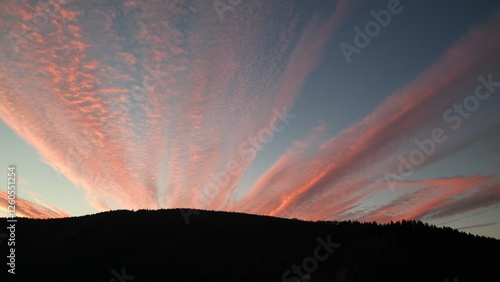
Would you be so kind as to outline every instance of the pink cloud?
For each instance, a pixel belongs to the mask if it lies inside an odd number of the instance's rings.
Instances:
[[[15,208],[15,215],[19,217],[42,218],[51,218],[70,217],[71,215],[56,207],[52,205],[46,203],[40,202],[40,204],[36,204],[22,199],[18,197],[14,200],[16,201]],[[8,195],[5,191],[0,191],[0,201],[7,203],[9,199],[8,200]],[[12,212],[7,207],[7,205],[2,205],[2,210],[8,213]]]
[[[223,209],[230,205],[239,180],[253,159],[237,150],[240,144],[268,125],[276,110],[291,108],[305,79],[317,64],[330,38],[350,9],[352,1],[340,1],[337,6],[327,5],[333,11],[329,17],[302,18],[294,13],[294,5],[277,2],[248,3],[243,11],[221,24],[210,2],[203,1],[185,5],[178,3],[128,1],[122,6],[90,1],[63,4],[47,25],[37,31],[33,38],[19,45],[17,54],[13,55],[10,45],[0,49],[0,72],[4,74],[0,79],[0,117],[20,136],[39,151],[43,161],[66,176],[70,181],[84,188],[88,202],[98,210],[125,208],[196,207],[200,208]],[[23,2],[9,0],[6,4],[12,12],[10,18],[0,17],[2,32],[21,32],[20,24],[31,17],[34,8]],[[215,175],[224,170],[229,162],[235,162],[241,169],[229,181],[205,197],[203,188]],[[271,24],[277,32],[273,48],[266,39]],[[269,21],[270,14],[278,12],[284,16],[283,21]],[[193,19],[186,28],[180,28],[183,17],[189,16]],[[260,23],[256,28],[248,28],[244,22]],[[303,30],[298,28],[299,23],[306,23]]]
[[[429,137],[434,127],[446,125],[435,121],[440,120],[444,111],[454,103],[461,102],[466,95],[471,95],[478,84],[477,75],[487,76],[495,70],[491,62],[500,60],[500,41],[496,35],[500,20],[497,12],[495,17],[483,24],[474,27],[448,50],[431,66],[405,87],[394,93],[369,115],[360,122],[348,128],[319,146],[311,145],[317,152],[306,156],[303,149],[298,153],[295,147],[289,150],[253,186],[251,190],[284,191],[272,199],[265,193],[257,195],[241,204],[244,211],[283,216],[295,216],[299,214],[305,218],[334,216],[348,204],[356,206],[360,204],[378,191],[387,189],[387,183],[381,182],[385,173],[394,171],[399,164],[390,157],[400,154],[399,148],[416,149],[412,141],[416,138]],[[454,147],[455,152],[462,149],[461,145]],[[458,142],[464,146],[471,142]]]

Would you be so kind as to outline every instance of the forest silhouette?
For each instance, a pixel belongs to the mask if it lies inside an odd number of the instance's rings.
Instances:
[[[449,228],[439,228],[419,221],[405,220],[388,224],[362,223],[355,221],[321,221],[313,222],[247,214],[215,211],[170,209],[164,210],[112,211],[78,217],[54,219],[38,219],[18,218],[16,225],[16,274],[12,275],[3,270],[1,281],[134,281],[344,281],[461,281],[499,281],[500,251],[500,240],[472,235]],[[9,246],[2,242],[0,249],[0,254],[7,254]],[[1,220],[0,231],[8,226],[6,220]],[[2,255],[1,264],[5,266],[7,262],[6,256]],[[185,219],[186,210],[190,213],[189,221]]]

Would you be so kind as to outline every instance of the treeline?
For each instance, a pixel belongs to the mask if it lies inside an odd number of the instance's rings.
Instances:
[[[372,222],[362,223],[355,221],[321,221],[313,222],[238,213],[192,210],[187,224],[181,209],[169,210],[113,211],[79,217],[43,220],[19,218],[16,227],[16,260],[17,264],[16,281],[30,281],[49,276],[51,281],[122,281],[115,276],[125,268],[126,275],[134,276],[133,282],[147,281],[290,281],[301,276],[303,281],[433,281],[440,282],[458,277],[458,281],[496,281],[500,276],[499,267],[500,240],[471,235],[449,228],[438,227],[414,220],[405,220],[383,224]],[[0,244],[0,253],[7,253],[7,245]],[[6,228],[6,220],[1,220],[0,230]],[[0,262],[3,266],[6,261],[2,254]]]

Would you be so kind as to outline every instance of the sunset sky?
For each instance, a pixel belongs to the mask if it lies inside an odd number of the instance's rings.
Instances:
[[[397,0],[284,1],[272,0],[113,1],[97,0],[4,0],[0,2],[0,168],[4,169],[2,183],[7,183],[7,165],[16,165],[18,176],[17,215],[48,218],[82,215],[117,209],[193,208],[242,212],[310,220],[350,220],[386,222],[413,219],[500,239],[500,3],[496,0],[425,1]],[[0,189],[1,216],[7,216],[6,184]]]

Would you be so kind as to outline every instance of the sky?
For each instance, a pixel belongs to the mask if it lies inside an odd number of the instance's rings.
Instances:
[[[441,1],[382,0],[322,1],[237,0],[147,1],[5,0],[0,3],[0,167],[5,171],[0,192],[0,216],[8,216],[8,166],[16,166],[16,215],[39,218],[59,218],[119,209],[193,208],[242,212],[308,220],[349,220],[386,222],[411,219],[500,239],[500,6],[498,1],[447,0]]]

